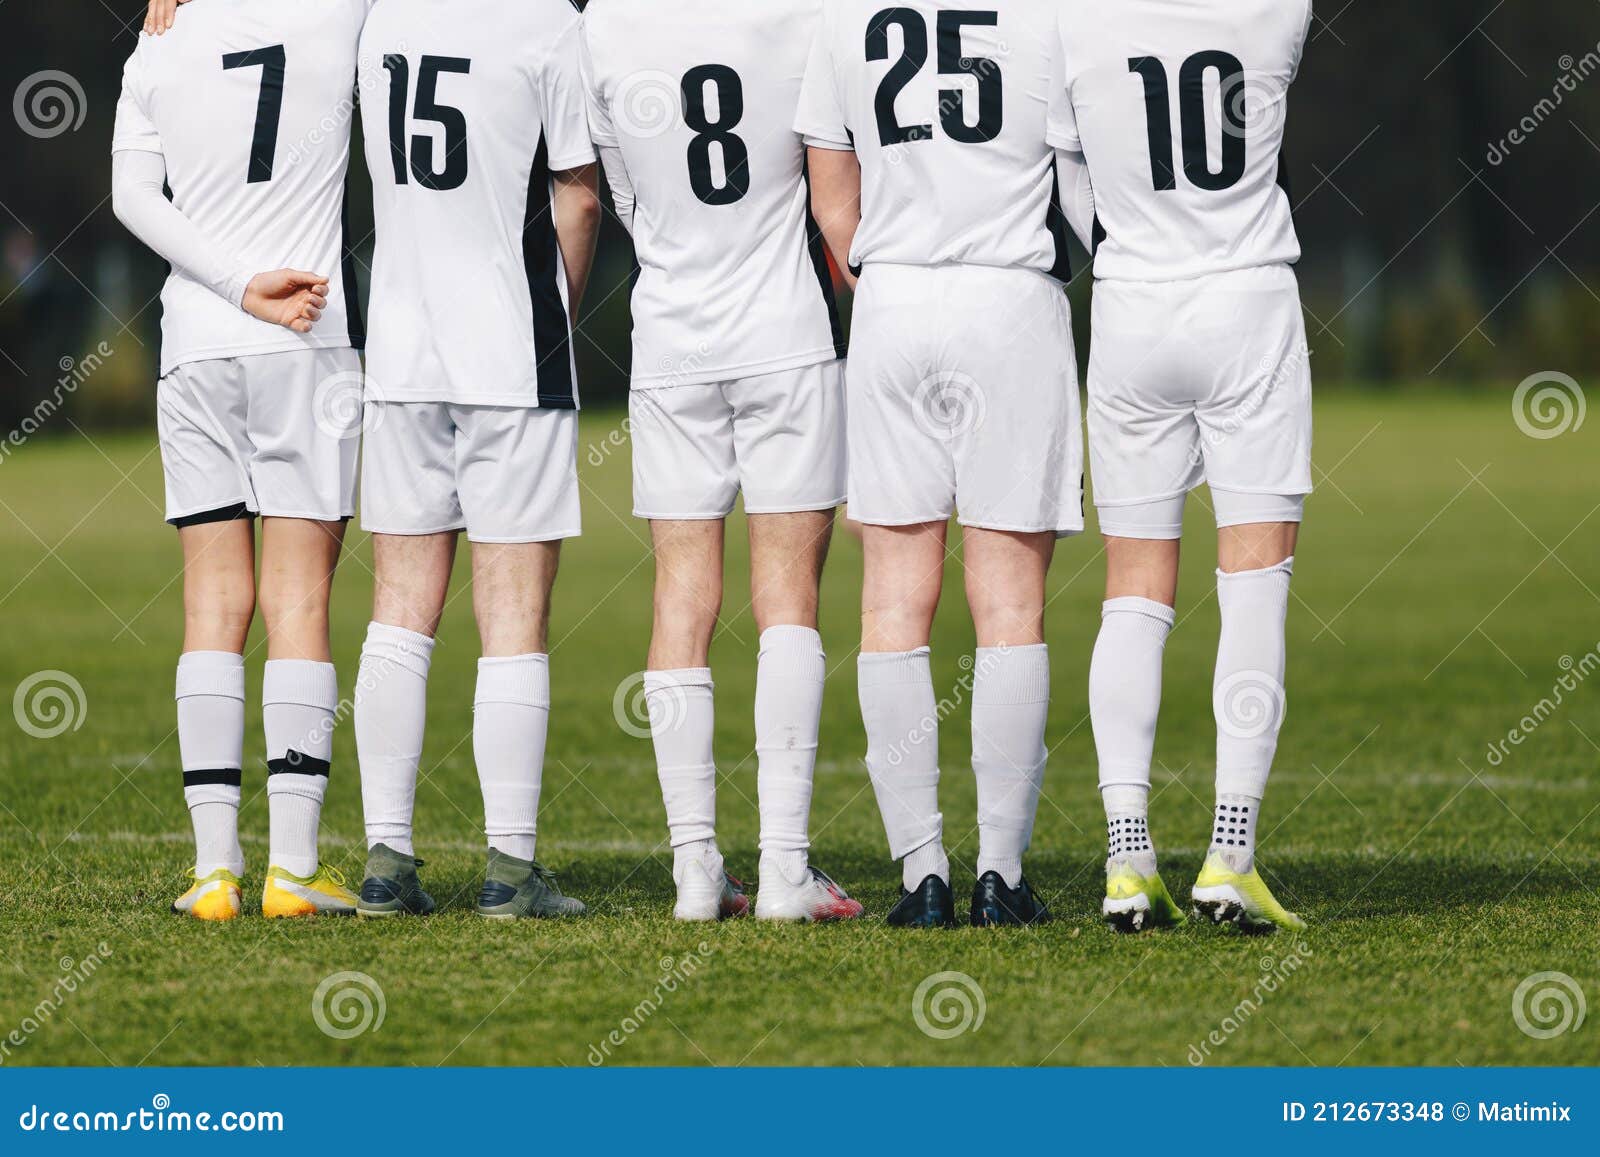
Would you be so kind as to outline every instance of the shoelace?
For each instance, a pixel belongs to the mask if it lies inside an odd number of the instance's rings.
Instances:
[[[555,895],[562,895],[557,882],[556,874],[535,859],[532,863],[532,871]]]

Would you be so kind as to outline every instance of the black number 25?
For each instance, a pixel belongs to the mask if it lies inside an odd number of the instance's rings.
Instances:
[[[262,73],[248,167],[247,184],[262,183],[272,181],[278,132],[281,115],[286,58],[282,44],[226,54],[221,58],[224,70],[261,67]]]
[[[390,74],[389,131],[391,157],[396,185],[407,185],[409,172],[423,188],[440,191],[455,189],[464,183],[468,175],[467,122],[462,110],[437,102],[437,86],[440,73],[469,74],[471,59],[425,55],[419,59],[415,104],[411,114],[416,120],[436,123],[444,129],[443,169],[436,168],[433,136],[419,135],[409,141],[408,154],[407,108],[409,96],[410,64],[403,54],[385,54],[382,65]]]
[[[1190,56],[1181,64],[1179,79],[1179,108],[1184,175],[1191,184],[1208,192],[1229,189],[1242,178],[1246,165],[1246,126],[1242,107],[1243,65],[1235,56],[1223,51],[1203,51]],[[1161,191],[1177,188],[1170,123],[1171,105],[1166,68],[1158,58],[1146,56],[1129,59],[1129,71],[1142,77],[1154,190]],[[1214,69],[1219,73],[1222,111],[1221,166],[1215,173],[1209,169],[1203,83],[1207,72]]]
[[[978,115],[975,125],[967,123],[965,91],[957,87],[939,90],[939,119],[949,138],[962,143],[983,143],[996,139],[1003,126],[1003,92],[1000,66],[993,59],[969,56],[962,51],[962,30],[968,26],[997,26],[998,12],[973,10],[942,10],[936,16],[937,65],[940,75],[969,75],[977,79]],[[865,50],[868,62],[890,59],[888,28],[893,25],[901,29],[902,53],[882,78],[874,100],[880,143],[885,146],[932,139],[932,124],[900,125],[895,114],[895,103],[903,90],[928,61],[928,28],[923,16],[913,8],[900,7],[883,9],[871,18],[866,29]]]

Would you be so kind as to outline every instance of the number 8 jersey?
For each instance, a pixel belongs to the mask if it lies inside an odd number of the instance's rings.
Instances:
[[[565,280],[551,208],[550,173],[582,167],[595,159],[586,123],[579,67],[580,16],[567,0],[384,0],[374,6],[360,41],[359,87],[367,162],[373,179],[376,231],[367,353],[369,399],[386,402],[440,402],[488,406],[576,408],[576,389]]]
[[[1101,240],[1094,259],[1097,278],[1136,281],[1175,281],[1244,268],[1294,263],[1300,256],[1281,159],[1289,88],[1298,70],[1311,20],[1310,0],[1120,0],[1116,4],[1064,0],[1059,11],[1063,80],[1052,100],[1049,143],[1065,151],[1082,153],[1088,166]]]

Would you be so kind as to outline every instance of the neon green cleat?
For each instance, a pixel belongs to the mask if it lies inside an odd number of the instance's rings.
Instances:
[[[1127,859],[1107,864],[1106,896],[1101,907],[1106,924],[1122,933],[1136,933],[1150,929],[1177,926],[1185,922],[1185,915],[1172,897],[1157,872],[1152,871],[1148,876],[1141,873]]]
[[[172,912],[208,921],[224,921],[237,918],[241,910],[241,880],[228,869],[219,868],[202,878],[196,878],[194,869],[190,868],[186,874],[195,881],[190,888],[171,905]]]
[[[1298,915],[1285,909],[1275,898],[1254,867],[1247,873],[1237,872],[1219,852],[1210,852],[1207,857],[1194,887],[1192,897],[1193,910],[1198,918],[1209,919],[1216,924],[1231,923],[1244,932],[1269,932],[1279,928],[1298,930],[1306,928],[1306,921]]]
[[[355,913],[358,897],[346,887],[344,878],[338,870],[326,865],[320,865],[310,877],[299,877],[280,867],[270,866],[264,887],[262,903],[263,915],[268,918],[311,916],[322,914],[349,915]]]

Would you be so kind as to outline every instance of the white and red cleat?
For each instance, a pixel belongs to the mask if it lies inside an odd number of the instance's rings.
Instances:
[[[673,918],[680,921],[709,922],[746,916],[749,911],[749,902],[742,884],[727,874],[722,865],[721,857],[717,856],[713,862],[698,858],[687,860],[679,869],[676,881],[677,895]]]
[[[776,862],[763,861],[755,912],[756,919],[793,922],[821,922],[854,919],[863,916],[863,905],[849,897],[839,885],[817,868],[806,866],[798,882],[791,881]]]

